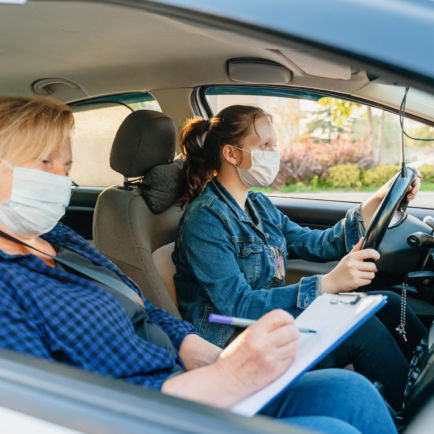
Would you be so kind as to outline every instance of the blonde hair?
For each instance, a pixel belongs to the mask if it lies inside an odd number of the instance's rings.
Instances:
[[[62,102],[40,97],[0,96],[0,157],[15,165],[19,165],[35,159],[44,159],[57,149],[65,144],[70,137],[74,123],[74,117],[69,107]]]

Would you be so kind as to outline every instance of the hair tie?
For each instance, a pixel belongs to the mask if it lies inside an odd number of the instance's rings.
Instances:
[[[211,123],[209,119],[204,119],[203,117],[203,132],[198,139],[198,143],[200,143],[200,146],[203,150],[205,143],[205,139],[210,129]]]

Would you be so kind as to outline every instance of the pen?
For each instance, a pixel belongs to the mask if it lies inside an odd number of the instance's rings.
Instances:
[[[257,321],[249,319],[233,317],[216,314],[209,314],[209,321],[215,323],[219,323],[224,324],[241,327],[247,327],[255,323]],[[312,329],[302,328],[298,327],[298,330],[302,333],[317,333],[317,331]]]

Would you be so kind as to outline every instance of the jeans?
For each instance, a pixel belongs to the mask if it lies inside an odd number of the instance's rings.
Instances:
[[[406,325],[408,341],[406,343],[395,329],[400,319],[400,296],[392,292],[383,291],[377,292],[388,296],[388,301],[384,308],[379,311],[376,316],[370,319],[357,330],[329,355],[315,366],[315,369],[332,368],[343,368],[349,364],[353,364],[355,370],[365,376],[373,382],[379,382],[382,386],[382,393],[390,405],[397,411],[401,410],[409,367],[408,362],[415,347],[426,333],[426,329],[411,309],[407,305],[407,316]]]
[[[376,315],[390,332],[404,355],[407,361],[410,362],[415,348],[427,334],[427,330],[423,323],[419,319],[415,313],[407,303],[406,308],[406,318],[405,325],[407,342],[406,342],[396,330],[396,328],[400,321],[401,298],[397,293],[390,291],[371,291],[368,295],[381,294],[386,295],[388,299],[387,303]]]
[[[265,407],[261,410],[260,414],[272,417],[297,426],[316,431],[335,434],[344,433],[388,434],[397,432],[391,417],[381,396],[371,383],[362,376],[349,370],[331,369],[326,369],[306,373],[287,388]]]

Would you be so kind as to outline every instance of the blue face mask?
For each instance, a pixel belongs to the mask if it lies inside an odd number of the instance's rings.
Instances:
[[[0,160],[13,170],[12,188],[10,199],[4,202],[0,202],[0,220],[9,230],[19,237],[28,238],[35,238],[51,230],[58,222],[62,217],[70,200],[72,181],[70,177],[57,175],[47,172],[35,169],[12,166],[4,160]]]

